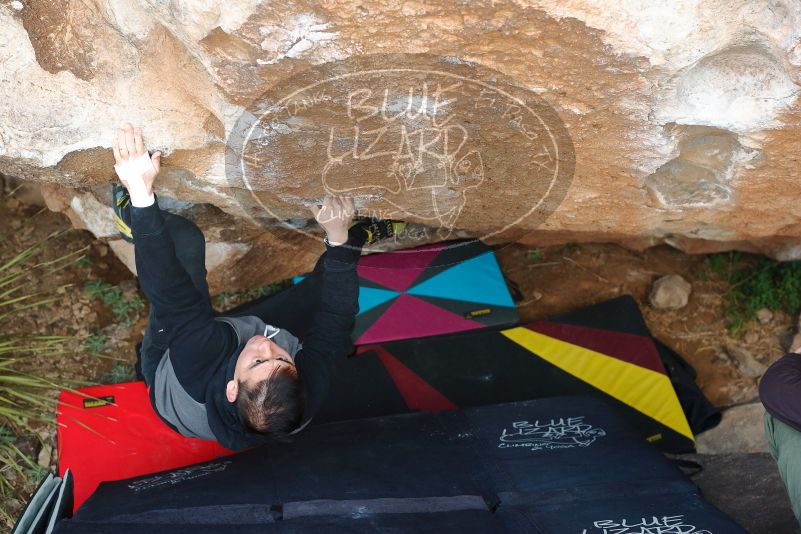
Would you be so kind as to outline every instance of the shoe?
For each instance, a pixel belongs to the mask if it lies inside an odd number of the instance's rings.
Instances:
[[[367,236],[363,246],[371,245],[382,240],[399,235],[406,227],[407,223],[401,221],[376,219],[367,219],[354,224],[351,229],[359,228],[363,230]]]
[[[131,227],[130,198],[127,190],[122,185],[114,183],[112,187],[112,205],[114,213],[114,221],[119,231],[122,238],[129,243],[133,243]]]

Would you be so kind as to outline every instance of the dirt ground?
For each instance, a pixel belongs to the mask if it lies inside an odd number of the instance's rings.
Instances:
[[[60,385],[75,386],[104,382],[115,369],[122,369],[133,360],[134,337],[143,325],[138,314],[133,314],[134,327],[121,328],[109,307],[87,295],[83,285],[90,280],[102,280],[125,289],[127,296],[136,296],[138,291],[131,273],[112,254],[106,244],[94,239],[89,232],[70,229],[69,222],[65,216],[53,213],[43,207],[19,201],[16,197],[5,194],[0,198],[0,258],[6,261],[25,249],[45,239],[54,232],[68,230],[47,242],[40,253],[31,258],[29,265],[53,260],[69,253],[75,253],[69,260],[77,260],[60,271],[47,274],[45,269],[38,269],[27,275],[26,293],[35,292],[54,301],[2,319],[2,335],[29,334],[68,336],[63,353],[50,355],[31,354],[19,358],[19,370],[34,372]],[[55,426],[33,423],[36,433],[17,435],[14,445],[44,469],[57,466]],[[29,475],[26,480],[7,466],[0,466],[0,474],[16,488],[16,494],[0,498],[0,506],[11,517],[16,516],[28,495],[34,488],[42,471],[26,469]],[[91,335],[103,335],[107,340],[97,352],[86,350],[85,341]],[[50,395],[54,400],[58,393],[53,390]]]
[[[139,296],[136,280],[128,270],[111,252],[107,244],[95,239],[88,231],[71,229],[68,219],[43,207],[23,203],[14,198],[4,197],[0,207],[0,226],[4,229],[0,238],[0,257],[6,258],[21,250],[38,242],[55,232],[66,230],[62,235],[47,243],[40,254],[35,257],[34,263],[52,260],[70,252],[76,253],[75,258],[79,260],[61,271],[46,277],[35,271],[30,284],[41,294],[54,297],[56,302],[4,319],[3,334],[20,333],[73,336],[72,351],[46,360],[31,355],[33,365],[56,376],[70,379],[81,377],[88,381],[97,381],[115,365],[113,360],[102,356],[111,356],[127,361],[133,353],[132,333],[142,332],[144,324],[143,314],[133,314],[134,325],[124,331],[115,328],[116,338],[110,339],[108,347],[121,350],[102,350],[100,358],[83,349],[83,342],[87,336],[99,333],[115,323],[115,316],[110,308],[87,294],[83,286],[90,280],[100,280],[122,287],[126,295]],[[131,348],[130,355],[126,352],[123,348]],[[119,343],[131,341],[121,347]]]
[[[534,320],[565,312],[628,293],[636,298],[653,334],[687,359],[698,370],[698,382],[709,399],[717,406],[730,406],[756,400],[758,380],[743,375],[724,349],[725,344],[748,350],[762,364],[767,365],[785,353],[794,332],[795,319],[777,312],[764,324],[757,322],[748,324],[742,336],[731,337],[726,330],[721,307],[728,283],[710,278],[704,256],[689,256],[668,247],[659,247],[637,253],[611,244],[549,246],[535,253],[521,246],[512,245],[499,248],[497,254],[504,272],[518,284],[524,295],[520,310],[523,321]],[[30,364],[56,382],[75,381],[86,383],[108,382],[128,374],[134,360],[134,346],[141,338],[145,325],[145,309],[132,314],[131,326],[121,325],[108,306],[88,295],[84,288],[86,281],[97,280],[121,287],[126,297],[143,299],[130,272],[113,255],[106,244],[85,231],[70,230],[49,243],[38,260],[52,259],[67,252],[78,251],[87,258],[53,275],[32,281],[38,290],[57,299],[52,304],[4,321],[1,331],[74,336],[64,354],[47,357],[31,356]],[[6,191],[0,199],[0,257],[6,258],[55,231],[71,228],[66,217],[20,200]],[[679,274],[692,284],[692,294],[686,307],[676,311],[657,311],[648,304],[648,295],[654,279],[666,274]],[[18,436],[17,445],[33,458],[50,467],[57,465],[54,427],[42,427],[45,455],[39,442],[29,436]],[[18,484],[19,494],[5,499],[0,505],[12,516],[16,515],[33,486],[21,480],[11,480]],[[86,339],[94,335],[106,336],[95,354],[86,347]],[[14,477],[6,470],[0,470],[0,476]],[[228,298],[226,305],[237,304]]]

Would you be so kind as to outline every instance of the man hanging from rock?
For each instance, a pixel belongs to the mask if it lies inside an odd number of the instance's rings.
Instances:
[[[273,439],[283,439],[305,427],[323,403],[337,362],[345,358],[353,349],[350,337],[358,307],[358,282],[355,267],[362,246],[396,234],[405,224],[392,221],[366,220],[352,224],[355,209],[351,197],[326,197],[322,205],[310,207],[313,214],[326,233],[325,250],[309,277],[277,294],[245,304],[220,316],[213,310],[206,279],[204,236],[188,219],[160,210],[153,188],[160,167],[161,153],[147,154],[141,130],[126,123],[118,130],[113,145],[115,169],[124,187],[114,186],[115,219],[123,235],[134,243],[139,285],[151,303],[148,324],[139,352],[139,370],[149,389],[150,399],[157,413],[174,430],[186,436],[216,440],[229,450],[248,448]]]

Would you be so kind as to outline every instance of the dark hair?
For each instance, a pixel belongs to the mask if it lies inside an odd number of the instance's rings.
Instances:
[[[238,384],[238,392],[235,402],[240,416],[249,429],[260,434],[269,435],[279,440],[286,440],[290,432],[297,428],[301,417],[302,407],[300,386],[295,368],[286,366],[276,368],[269,376],[251,388],[240,380]]]

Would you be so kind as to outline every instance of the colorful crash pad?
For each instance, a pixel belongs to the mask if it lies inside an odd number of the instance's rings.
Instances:
[[[470,240],[434,244],[415,248],[362,256],[357,265],[360,285],[359,308],[352,339],[356,345],[410,338],[414,338],[514,324],[520,318],[493,251],[479,240]],[[294,279],[296,283],[302,280],[301,276]]]
[[[232,453],[213,441],[201,440],[182,436],[168,427],[153,410],[144,381],[82,388],[76,391],[61,391],[57,416],[57,431],[59,470],[61,477],[70,468],[74,482],[74,504],[75,510],[92,493],[100,482],[125,478],[180,467]]]
[[[625,296],[558,317],[500,330],[487,330],[367,345],[358,348],[359,355],[342,364],[336,377],[327,401],[316,418],[317,423],[378,415],[376,407],[380,406],[386,415],[414,411],[435,411],[572,394],[590,394],[610,402],[642,436],[666,452],[682,452],[694,449],[694,436],[680,401],[662,362],[658,347],[648,331],[633,298]]]

